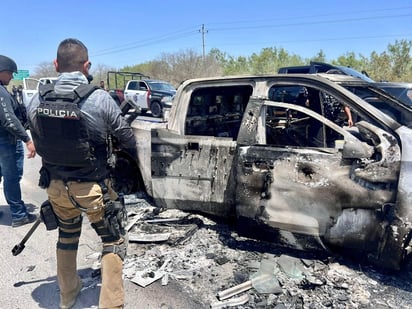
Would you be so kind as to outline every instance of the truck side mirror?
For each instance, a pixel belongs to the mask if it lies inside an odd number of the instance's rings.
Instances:
[[[372,156],[374,152],[374,148],[363,142],[351,141],[344,141],[342,147],[342,157],[346,159],[355,159],[368,158],[372,157]]]

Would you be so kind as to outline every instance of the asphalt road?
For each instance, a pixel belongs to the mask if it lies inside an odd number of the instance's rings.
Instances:
[[[3,187],[1,182],[0,187],[0,210],[4,212],[0,220],[0,256],[2,268],[0,283],[1,298],[0,303],[0,309],[35,308],[58,308],[59,300],[59,293],[56,278],[55,244],[57,237],[57,230],[47,231],[42,222],[25,244],[25,249],[15,257],[12,253],[12,248],[20,242],[30,229],[32,225],[27,225],[16,228],[11,228],[11,220],[10,211],[3,194]],[[170,309],[177,308],[181,309],[202,308],[198,301],[182,290],[178,282],[170,281],[167,286],[162,286],[158,281],[144,288],[125,280],[126,300],[125,308],[166,308]],[[100,252],[101,246],[100,240],[90,226],[86,218],[83,222],[83,226],[78,255],[78,268],[83,284],[83,288],[74,309],[87,308],[97,308],[100,289],[100,282],[98,257]],[[38,172],[41,160],[38,156],[33,159],[25,159],[25,167],[24,176],[21,183],[23,198],[30,211],[38,214],[41,203],[47,198],[45,191],[38,187]]]

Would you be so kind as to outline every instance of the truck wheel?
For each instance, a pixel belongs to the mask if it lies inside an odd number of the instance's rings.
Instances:
[[[116,192],[126,194],[130,194],[134,192],[139,188],[140,184],[139,170],[135,164],[133,164],[130,158],[127,154],[118,151],[117,155],[115,167],[111,171],[111,178],[113,187]]]
[[[151,111],[153,117],[160,118],[162,115],[162,108],[159,102],[152,102],[150,107]]]

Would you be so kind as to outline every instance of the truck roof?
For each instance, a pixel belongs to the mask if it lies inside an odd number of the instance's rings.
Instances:
[[[374,82],[364,71],[360,72],[350,67],[346,66],[338,65],[334,65],[326,63],[321,62],[311,61],[309,65],[292,66],[288,66],[279,68],[278,73],[294,74],[307,73],[305,74],[312,73],[323,73],[340,74],[352,76],[359,78],[368,82]]]

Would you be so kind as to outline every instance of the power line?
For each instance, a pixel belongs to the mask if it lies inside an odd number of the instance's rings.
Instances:
[[[297,26],[303,26],[325,24],[356,22],[370,20],[408,17],[412,16],[412,14],[382,15],[379,16],[335,19],[331,20],[318,20],[321,16],[333,17],[333,15],[343,15],[340,13],[338,14],[316,15],[299,17],[299,22],[292,23],[288,22],[287,23],[269,24],[250,26],[222,27],[210,28],[210,31],[216,32],[250,30],[265,28],[275,28]],[[202,42],[203,58],[205,58],[205,34],[209,32],[209,30],[205,30],[205,25],[202,24],[201,29],[196,31],[194,28],[188,28],[170,33],[143,40],[133,42],[113,47],[100,50],[92,53],[93,57],[119,53],[125,51],[157,44],[169,42],[188,37],[200,32],[202,36]],[[282,20],[276,17],[276,19],[264,20],[259,20],[237,21],[221,23],[215,24],[218,25],[227,24],[256,23]],[[368,12],[391,11],[399,9],[408,9],[412,7],[405,7],[401,8],[380,9],[367,11]],[[356,11],[350,13],[352,14],[366,12],[366,11]],[[312,19],[316,17],[316,20],[308,21],[301,21],[304,20]],[[292,18],[286,18],[289,22]],[[332,39],[322,39],[327,41]],[[366,39],[371,37],[362,37]],[[315,40],[319,42],[323,40]],[[298,18],[297,16],[292,19]]]
[[[117,53],[124,51],[157,44],[160,43],[164,43],[186,37],[196,34],[196,32],[193,28],[189,30],[185,30],[177,31],[172,33],[161,35],[157,37],[150,38],[113,47],[104,49],[91,53],[91,56],[99,56]]]
[[[323,42],[334,41],[357,40],[371,39],[388,38],[400,38],[398,37],[407,38],[412,37],[412,33],[406,33],[404,34],[379,35],[363,36],[342,37],[324,38],[302,39],[288,40],[276,41],[276,44],[294,43],[311,42]],[[225,44],[228,45],[232,46],[243,45],[255,45],[272,44],[270,43],[255,42],[249,41],[248,43],[242,42],[238,44],[237,43],[229,44]]]
[[[329,12],[325,14],[317,14],[307,15],[295,16],[297,15],[291,16],[283,17],[279,15],[274,18],[257,20],[253,20],[247,19],[249,20],[235,21],[225,22],[213,23],[209,23],[209,25],[223,25],[244,24],[252,23],[254,24],[262,22],[268,22],[275,21],[277,22],[285,20],[289,21],[292,20],[300,20],[317,19],[326,17],[333,18],[336,16],[342,16],[346,15],[352,16],[355,14],[364,13],[368,13],[370,16],[372,12],[381,12],[399,10],[403,12],[408,9],[412,9],[412,6],[406,6],[408,7],[403,7],[383,9],[376,9],[356,11],[348,11],[344,12],[340,11],[339,13],[333,13]]]
[[[395,18],[404,17],[411,17],[412,13],[410,14],[389,15],[383,16],[379,16],[359,18],[349,18],[337,20],[315,21],[302,22],[302,21],[294,23],[267,24],[263,25],[255,26],[244,26],[221,28],[210,28],[211,31],[213,31],[241,30],[265,28],[275,28],[282,27],[299,26],[303,26],[321,24],[331,24],[336,23],[351,22],[355,21],[356,22],[368,20]]]

